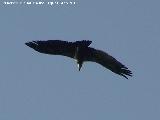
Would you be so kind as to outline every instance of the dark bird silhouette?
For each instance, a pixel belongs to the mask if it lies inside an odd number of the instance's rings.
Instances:
[[[59,40],[49,40],[47,41],[35,41],[24,43],[28,46],[41,53],[56,55],[61,55],[69,57],[75,59],[77,62],[79,71],[80,71],[82,66],[83,62],[89,61],[98,63],[115,73],[124,77],[128,80],[127,76],[132,76],[132,72],[124,65],[118,61],[113,57],[105,52],[93,48],[88,46],[92,43],[92,41],[86,40],[78,41],[74,42],[70,42]]]

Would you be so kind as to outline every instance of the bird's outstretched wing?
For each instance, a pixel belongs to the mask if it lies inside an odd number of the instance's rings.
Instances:
[[[115,58],[108,54],[100,50],[95,50],[97,49],[91,48],[89,46],[89,52],[87,52],[91,54],[88,54],[88,58],[87,56],[88,61],[90,61],[98,63],[107,68],[113,72],[122,76],[126,78],[127,79],[128,79],[127,76],[132,76],[132,72],[124,65],[115,59]]]
[[[48,40],[46,41],[35,41],[24,43],[28,46],[41,53],[50,54],[57,55],[61,55],[69,57],[74,58],[76,46],[86,46],[88,47],[91,43],[91,41],[85,40],[73,42],[69,42],[60,40]]]

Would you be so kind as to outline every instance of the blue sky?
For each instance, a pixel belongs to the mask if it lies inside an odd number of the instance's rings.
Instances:
[[[0,13],[1,17],[0,22],[0,56],[0,105],[0,120],[33,120],[37,119],[42,120],[46,119],[65,120],[107,120],[105,119],[114,120],[149,120],[153,119],[156,120],[160,119],[160,93],[159,81],[160,41],[160,17],[159,13],[160,9],[158,0],[106,0],[95,1],[89,0],[77,0],[77,4],[65,6],[30,5],[4,5],[1,1],[0,6]],[[69,58],[61,56],[54,56],[41,54],[24,45],[25,42],[35,40],[47,40],[50,39],[58,39],[72,41],[85,39],[94,41],[91,46],[105,51],[113,56],[131,69],[134,76],[127,80],[113,73],[99,65],[94,63],[85,63],[82,68],[81,72],[78,71],[75,61]]]

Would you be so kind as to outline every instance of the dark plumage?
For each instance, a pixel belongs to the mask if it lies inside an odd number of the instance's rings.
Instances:
[[[107,68],[113,72],[126,78],[127,79],[128,79],[127,76],[132,76],[132,72],[124,65],[108,54],[103,51],[95,49],[89,46],[92,42],[93,41],[85,40],[73,42],[69,42],[60,40],[50,40],[46,41],[35,41],[24,43],[28,46],[41,53],[57,55],[61,55],[69,57],[77,60],[77,62],[80,72],[83,62],[88,61],[94,62],[98,63]]]

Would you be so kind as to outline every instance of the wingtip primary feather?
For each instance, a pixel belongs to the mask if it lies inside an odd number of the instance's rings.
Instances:
[[[29,46],[29,47],[34,44],[34,40],[33,42],[26,42],[25,45]]]
[[[122,67],[124,68],[121,68],[120,74],[118,74],[126,78],[127,79],[129,78],[126,76],[128,76],[132,77],[133,75],[131,71],[126,67]]]
[[[37,41],[34,41],[30,42],[26,42],[25,45],[27,45],[29,47],[35,49],[33,50],[38,50],[38,45]]]
[[[26,42],[25,45],[28,45],[26,46],[30,47],[31,43],[32,42]]]

